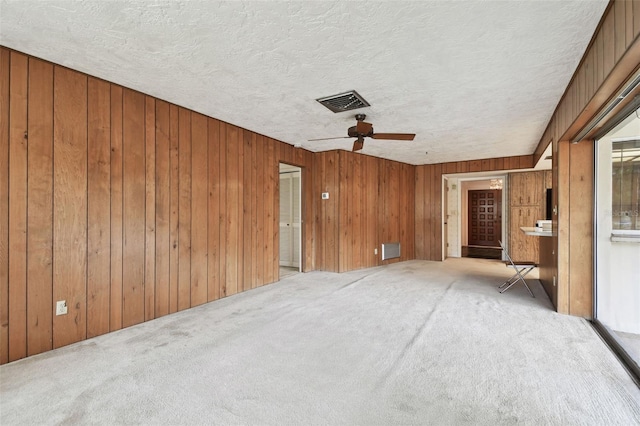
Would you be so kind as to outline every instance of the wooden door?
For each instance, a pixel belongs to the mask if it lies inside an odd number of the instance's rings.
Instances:
[[[502,190],[470,190],[468,196],[468,246],[480,246],[499,247],[498,239],[501,240],[501,208]]]

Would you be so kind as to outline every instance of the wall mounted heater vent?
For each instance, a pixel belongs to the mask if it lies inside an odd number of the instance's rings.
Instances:
[[[330,110],[335,113],[343,112],[370,106],[371,105],[354,90],[351,91],[317,99],[316,100]]]
[[[382,244],[382,260],[385,260],[395,258],[399,258],[400,256],[400,244],[399,242],[397,243],[386,243]]]

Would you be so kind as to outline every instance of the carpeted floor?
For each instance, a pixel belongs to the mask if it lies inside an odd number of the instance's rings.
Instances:
[[[283,279],[299,273],[299,269],[294,267],[290,267],[280,266],[279,269],[279,275],[280,279]]]
[[[511,272],[502,263],[488,260],[451,258],[443,262],[413,261],[343,274],[319,272],[299,274],[265,287],[0,367],[0,424],[273,424],[284,425],[339,424],[425,424],[628,425],[640,423],[640,391],[585,320],[555,313],[537,280],[530,280],[537,298],[531,298],[521,285],[499,295],[496,288]]]

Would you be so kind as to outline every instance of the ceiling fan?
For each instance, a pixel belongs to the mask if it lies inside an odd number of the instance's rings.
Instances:
[[[415,138],[415,134],[401,133],[374,133],[373,126],[371,123],[364,122],[366,115],[364,114],[356,114],[355,117],[357,121],[356,125],[349,128],[347,132],[348,136],[342,137],[311,139],[308,141],[315,141],[335,139],[346,138],[357,138],[354,142],[352,151],[358,151],[362,149],[364,144],[364,137],[371,137],[372,139],[395,140],[405,140],[410,141]]]

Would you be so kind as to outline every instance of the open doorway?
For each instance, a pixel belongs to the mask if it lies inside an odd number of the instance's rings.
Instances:
[[[280,163],[279,169],[279,253],[280,279],[293,274],[300,272],[302,264],[301,257],[302,224],[301,215],[302,209],[301,200],[302,196],[301,168],[296,166]]]
[[[491,259],[502,259],[502,252],[498,241],[503,240],[504,226],[504,210],[503,205],[504,195],[503,186],[505,180],[504,176],[482,176],[484,177],[462,178],[456,180],[459,188],[457,199],[457,211],[459,212],[457,224],[458,245],[460,256]],[[449,226],[453,225],[450,219]]]

